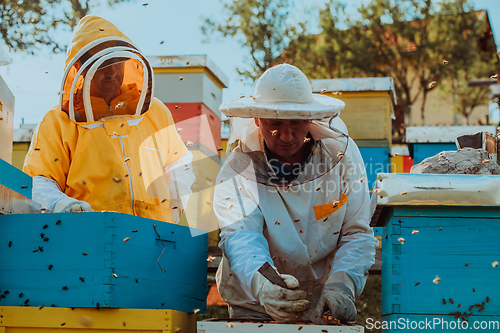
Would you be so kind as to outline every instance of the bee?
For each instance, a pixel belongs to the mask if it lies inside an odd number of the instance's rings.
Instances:
[[[25,185],[21,186],[22,189],[27,188],[27,187],[28,186]]]
[[[52,264],[48,266],[49,271],[50,270],[54,267],[53,266]]]
[[[444,65],[448,64],[448,61],[444,59],[443,58],[442,62]]]
[[[117,183],[121,182],[122,179],[119,177],[114,177],[112,178],[114,182],[115,181]]]
[[[431,89],[436,85],[436,81],[433,81],[429,83],[428,88]]]
[[[339,231],[335,231],[333,234],[335,235],[341,233]]]
[[[42,233],[40,235],[42,239],[46,236],[44,235],[46,234]]]
[[[136,230],[132,230],[133,233],[136,233],[138,231]]]
[[[227,326],[231,328],[233,327],[233,324],[230,322],[229,323],[228,321]]]
[[[446,302],[446,301],[443,297],[442,302],[445,306]]]
[[[472,291],[475,292],[475,288],[472,288]]]
[[[35,151],[40,151],[40,148],[34,148]]]
[[[402,192],[401,194],[402,196],[407,194],[407,192]]]
[[[306,137],[304,139],[304,143],[311,141],[310,140],[310,138]]]
[[[48,242],[49,241],[49,237],[48,239],[47,237],[43,239],[45,241],[43,242]]]
[[[29,301],[29,299],[26,299],[24,303],[26,305],[28,305]]]
[[[420,283],[420,282],[418,282],[414,284],[416,285],[414,286],[418,286]]]
[[[79,277],[79,279],[81,282],[85,282],[83,277]]]
[[[344,154],[343,152],[339,152],[337,155],[338,158],[339,156],[339,158],[345,155]]]
[[[122,241],[125,242],[126,242],[130,240],[130,239],[131,238],[127,237]]]
[[[182,76],[178,79],[181,81],[184,79]]]
[[[292,222],[299,222],[300,220],[301,219],[296,219]]]
[[[486,159],[482,161],[482,164],[486,164],[490,162],[490,160]]]
[[[41,228],[45,229],[48,228],[48,225],[45,225]]]
[[[87,256],[89,254],[87,253],[83,253],[84,256]]]
[[[100,309],[100,305],[98,301],[96,304],[97,311],[98,310]]]
[[[199,313],[200,311],[200,309],[194,309],[193,312],[195,314]]]
[[[403,245],[405,241],[404,238],[401,237],[397,239],[399,240],[397,241],[401,242],[402,246]]]
[[[179,105],[176,105],[174,109],[178,109],[181,108]]]
[[[454,304],[454,301],[450,298],[449,300],[450,304]]]
[[[271,132],[272,136],[276,136],[278,131],[276,130],[272,130]]]
[[[465,264],[466,267],[470,266],[469,265],[469,263]]]
[[[259,327],[259,328],[263,326],[263,324],[261,324],[257,326]]]
[[[43,247],[39,246],[38,249],[39,247],[40,252],[43,252]]]
[[[61,221],[62,220],[58,220],[58,222],[57,220],[55,224],[57,225],[60,225]]]
[[[207,259],[208,262],[212,262],[217,258],[214,256],[209,256]]]
[[[280,225],[280,223],[281,222],[277,221],[276,220],[275,225]]]
[[[23,293],[20,293],[19,296],[19,298],[22,298],[23,297]]]
[[[59,159],[60,158],[56,158],[55,157],[54,162],[57,162]]]
[[[118,275],[114,273],[111,275],[115,278],[118,278]]]
[[[470,312],[472,310],[474,306],[472,305],[470,305],[468,309]]]
[[[38,249],[34,249],[36,250],[33,250],[33,253],[38,252]]]
[[[138,283],[138,279],[136,278],[135,277],[135,282]]]
[[[301,229],[298,230],[300,231],[298,232],[303,233],[303,230]]]
[[[417,234],[420,232],[418,230],[414,230],[413,229],[412,234]]]
[[[438,284],[439,283],[441,279],[437,276],[433,279],[433,283]]]
[[[41,305],[39,308],[39,310],[43,309],[44,307],[44,305]]]
[[[12,241],[9,241],[8,246],[11,247],[12,245]]]
[[[63,286],[62,289],[64,290],[68,290],[68,287],[67,286]]]

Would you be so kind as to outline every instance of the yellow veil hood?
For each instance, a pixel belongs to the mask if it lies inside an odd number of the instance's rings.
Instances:
[[[130,87],[136,87],[141,94],[135,112],[131,115],[139,115],[147,111],[151,107],[153,91],[153,72],[149,62],[136,45],[112,23],[101,17],[94,15],[89,15],[81,19],[75,28],[70,45],[68,47],[64,73],[60,95],[60,109],[69,115],[70,119],[76,122],[94,122],[93,112],[88,89],[93,76],[99,68],[117,62],[125,62],[125,74],[123,80],[123,84]]]

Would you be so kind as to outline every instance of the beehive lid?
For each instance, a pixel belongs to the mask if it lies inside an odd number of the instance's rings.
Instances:
[[[457,137],[463,135],[471,134],[479,132],[488,132],[492,134],[496,134],[496,126],[415,126],[406,128],[406,143],[454,143]]]
[[[385,77],[377,78],[371,77],[373,78],[359,78],[337,79],[328,79],[310,80],[313,93],[320,93],[325,90],[328,92],[349,92],[388,91],[394,104],[397,104],[397,100],[395,92],[394,81],[392,77]]]

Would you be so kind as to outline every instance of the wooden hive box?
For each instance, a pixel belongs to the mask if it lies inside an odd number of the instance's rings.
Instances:
[[[0,215],[0,245],[1,249],[0,264],[0,306],[21,306],[94,307],[148,309],[169,309],[191,313],[197,309],[204,313],[206,300],[207,235],[187,227],[114,212],[92,212],[88,213],[57,213],[6,215]]]
[[[421,323],[431,323],[416,329],[447,331],[458,329],[456,325],[490,325],[488,332],[500,331],[500,290],[497,286],[500,279],[500,267],[495,266],[500,259],[500,208],[500,176],[398,174],[383,174],[378,177],[375,193],[372,198],[372,225],[384,226],[382,240],[382,320],[395,325],[387,328],[382,332],[402,332],[412,328],[403,325],[417,325]]]
[[[96,333],[101,332],[138,333],[172,333],[176,332],[191,333],[196,333],[196,315],[169,310],[120,309],[109,309],[61,308],[45,307],[41,309],[37,307],[0,307],[0,333],[36,333],[63,332]]]

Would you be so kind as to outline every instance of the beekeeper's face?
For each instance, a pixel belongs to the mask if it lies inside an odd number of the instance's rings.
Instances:
[[[305,147],[307,135],[311,124],[310,120],[280,119],[273,119],[255,118],[256,125],[259,126],[261,133],[270,151],[279,158],[289,163],[301,162],[303,156],[301,153]]]
[[[114,64],[101,69],[101,68],[96,71],[92,80],[91,87],[91,95],[96,97],[100,97],[106,99],[111,97],[115,97],[122,84],[124,75],[124,62],[120,63]]]

